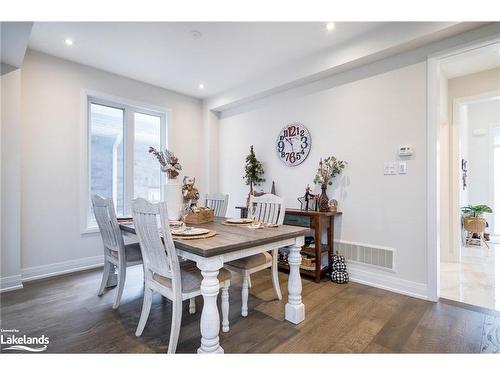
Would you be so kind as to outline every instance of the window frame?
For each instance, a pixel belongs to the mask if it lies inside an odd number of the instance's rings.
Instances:
[[[80,231],[82,235],[99,232],[97,226],[90,225],[88,218],[91,208],[90,191],[90,175],[91,171],[90,158],[91,127],[90,120],[91,103],[124,110],[124,115],[123,121],[124,165],[123,175],[124,181],[124,214],[128,217],[131,213],[130,203],[134,195],[134,152],[135,124],[134,113],[138,113],[160,117],[160,149],[168,148],[171,111],[168,109],[123,98],[93,91],[92,90],[82,89],[81,94],[82,109],[81,124],[81,159],[80,176],[81,180],[80,209]],[[160,196],[164,197],[164,184],[160,183]]]

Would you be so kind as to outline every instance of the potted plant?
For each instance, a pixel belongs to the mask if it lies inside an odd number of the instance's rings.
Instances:
[[[487,226],[487,222],[482,216],[486,213],[492,213],[493,211],[489,206],[485,205],[470,205],[460,208],[464,216],[463,221],[464,229],[471,234],[478,234],[480,239],[483,236]]]
[[[254,151],[253,144],[250,148],[250,152],[247,156],[245,160],[245,174],[243,177],[247,186],[250,186],[250,190],[247,199],[247,207],[248,205],[250,195],[254,194],[254,185],[259,185],[266,180],[261,177],[264,173],[263,167],[261,162],[257,159]]]
[[[332,179],[336,176],[340,174],[347,164],[347,161],[337,160],[333,155],[323,160],[321,158],[320,161],[319,166],[315,177],[313,181],[316,184],[321,184],[321,188],[322,192],[320,196],[319,209],[320,211],[325,212],[329,211],[329,199],[326,193],[327,185],[332,185]]]

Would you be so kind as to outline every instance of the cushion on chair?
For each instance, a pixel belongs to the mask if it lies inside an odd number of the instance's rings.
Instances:
[[[142,254],[141,252],[139,243],[135,242],[131,242],[129,243],[125,243],[126,259],[126,260],[131,262],[136,261],[142,260]],[[113,250],[110,250],[111,255],[116,258],[118,258],[118,252]]]
[[[187,293],[195,291],[200,289],[201,282],[203,278],[200,271],[197,267],[195,262],[190,261],[180,262],[181,274],[182,292]],[[172,284],[171,279],[163,276],[159,274],[154,274],[152,279],[169,288],[172,288]],[[228,280],[231,278],[231,274],[227,269],[222,268],[219,272],[218,277],[219,282],[223,282]]]
[[[261,253],[243,258],[232,261],[227,263],[229,266],[241,269],[245,269],[245,270],[260,266],[272,262],[272,256],[267,252],[263,252],[265,253]]]

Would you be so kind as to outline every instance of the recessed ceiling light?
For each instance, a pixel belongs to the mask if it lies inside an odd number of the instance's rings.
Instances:
[[[73,40],[69,38],[66,38],[65,40],[65,44],[69,46],[73,45]]]
[[[333,22],[328,22],[326,25],[326,29],[329,31],[331,31],[335,29],[335,23]]]
[[[200,83],[199,85],[199,89],[204,89],[204,87],[205,87],[203,83]]]

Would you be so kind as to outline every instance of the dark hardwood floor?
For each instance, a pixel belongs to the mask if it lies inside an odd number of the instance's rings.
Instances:
[[[303,279],[303,297],[306,308],[306,321],[296,326],[284,320],[284,307],[287,296],[286,274],[280,274],[284,299],[275,302],[269,269],[253,275],[249,301],[249,315],[245,319],[240,316],[240,296],[239,283],[234,281],[230,291],[230,332],[221,334],[221,344],[227,353],[461,353],[500,352],[500,314],[489,310],[464,307],[448,301],[433,303],[354,283],[339,285],[326,281],[319,284]],[[96,295],[102,270],[93,270],[25,284],[25,289],[1,294],[1,328],[6,329],[18,329],[20,334],[39,336],[44,334],[50,338],[47,353],[120,353],[166,352],[169,338],[171,305],[168,300],[155,296],[150,316],[142,337],[138,338],[134,334],[142,306],[142,270],[140,266],[128,269],[127,280],[121,304],[118,310],[111,309],[114,290],[108,290],[102,298]],[[199,327],[202,299],[197,297],[197,313],[190,316],[186,300],[178,348],[178,353],[195,353],[200,341]]]

